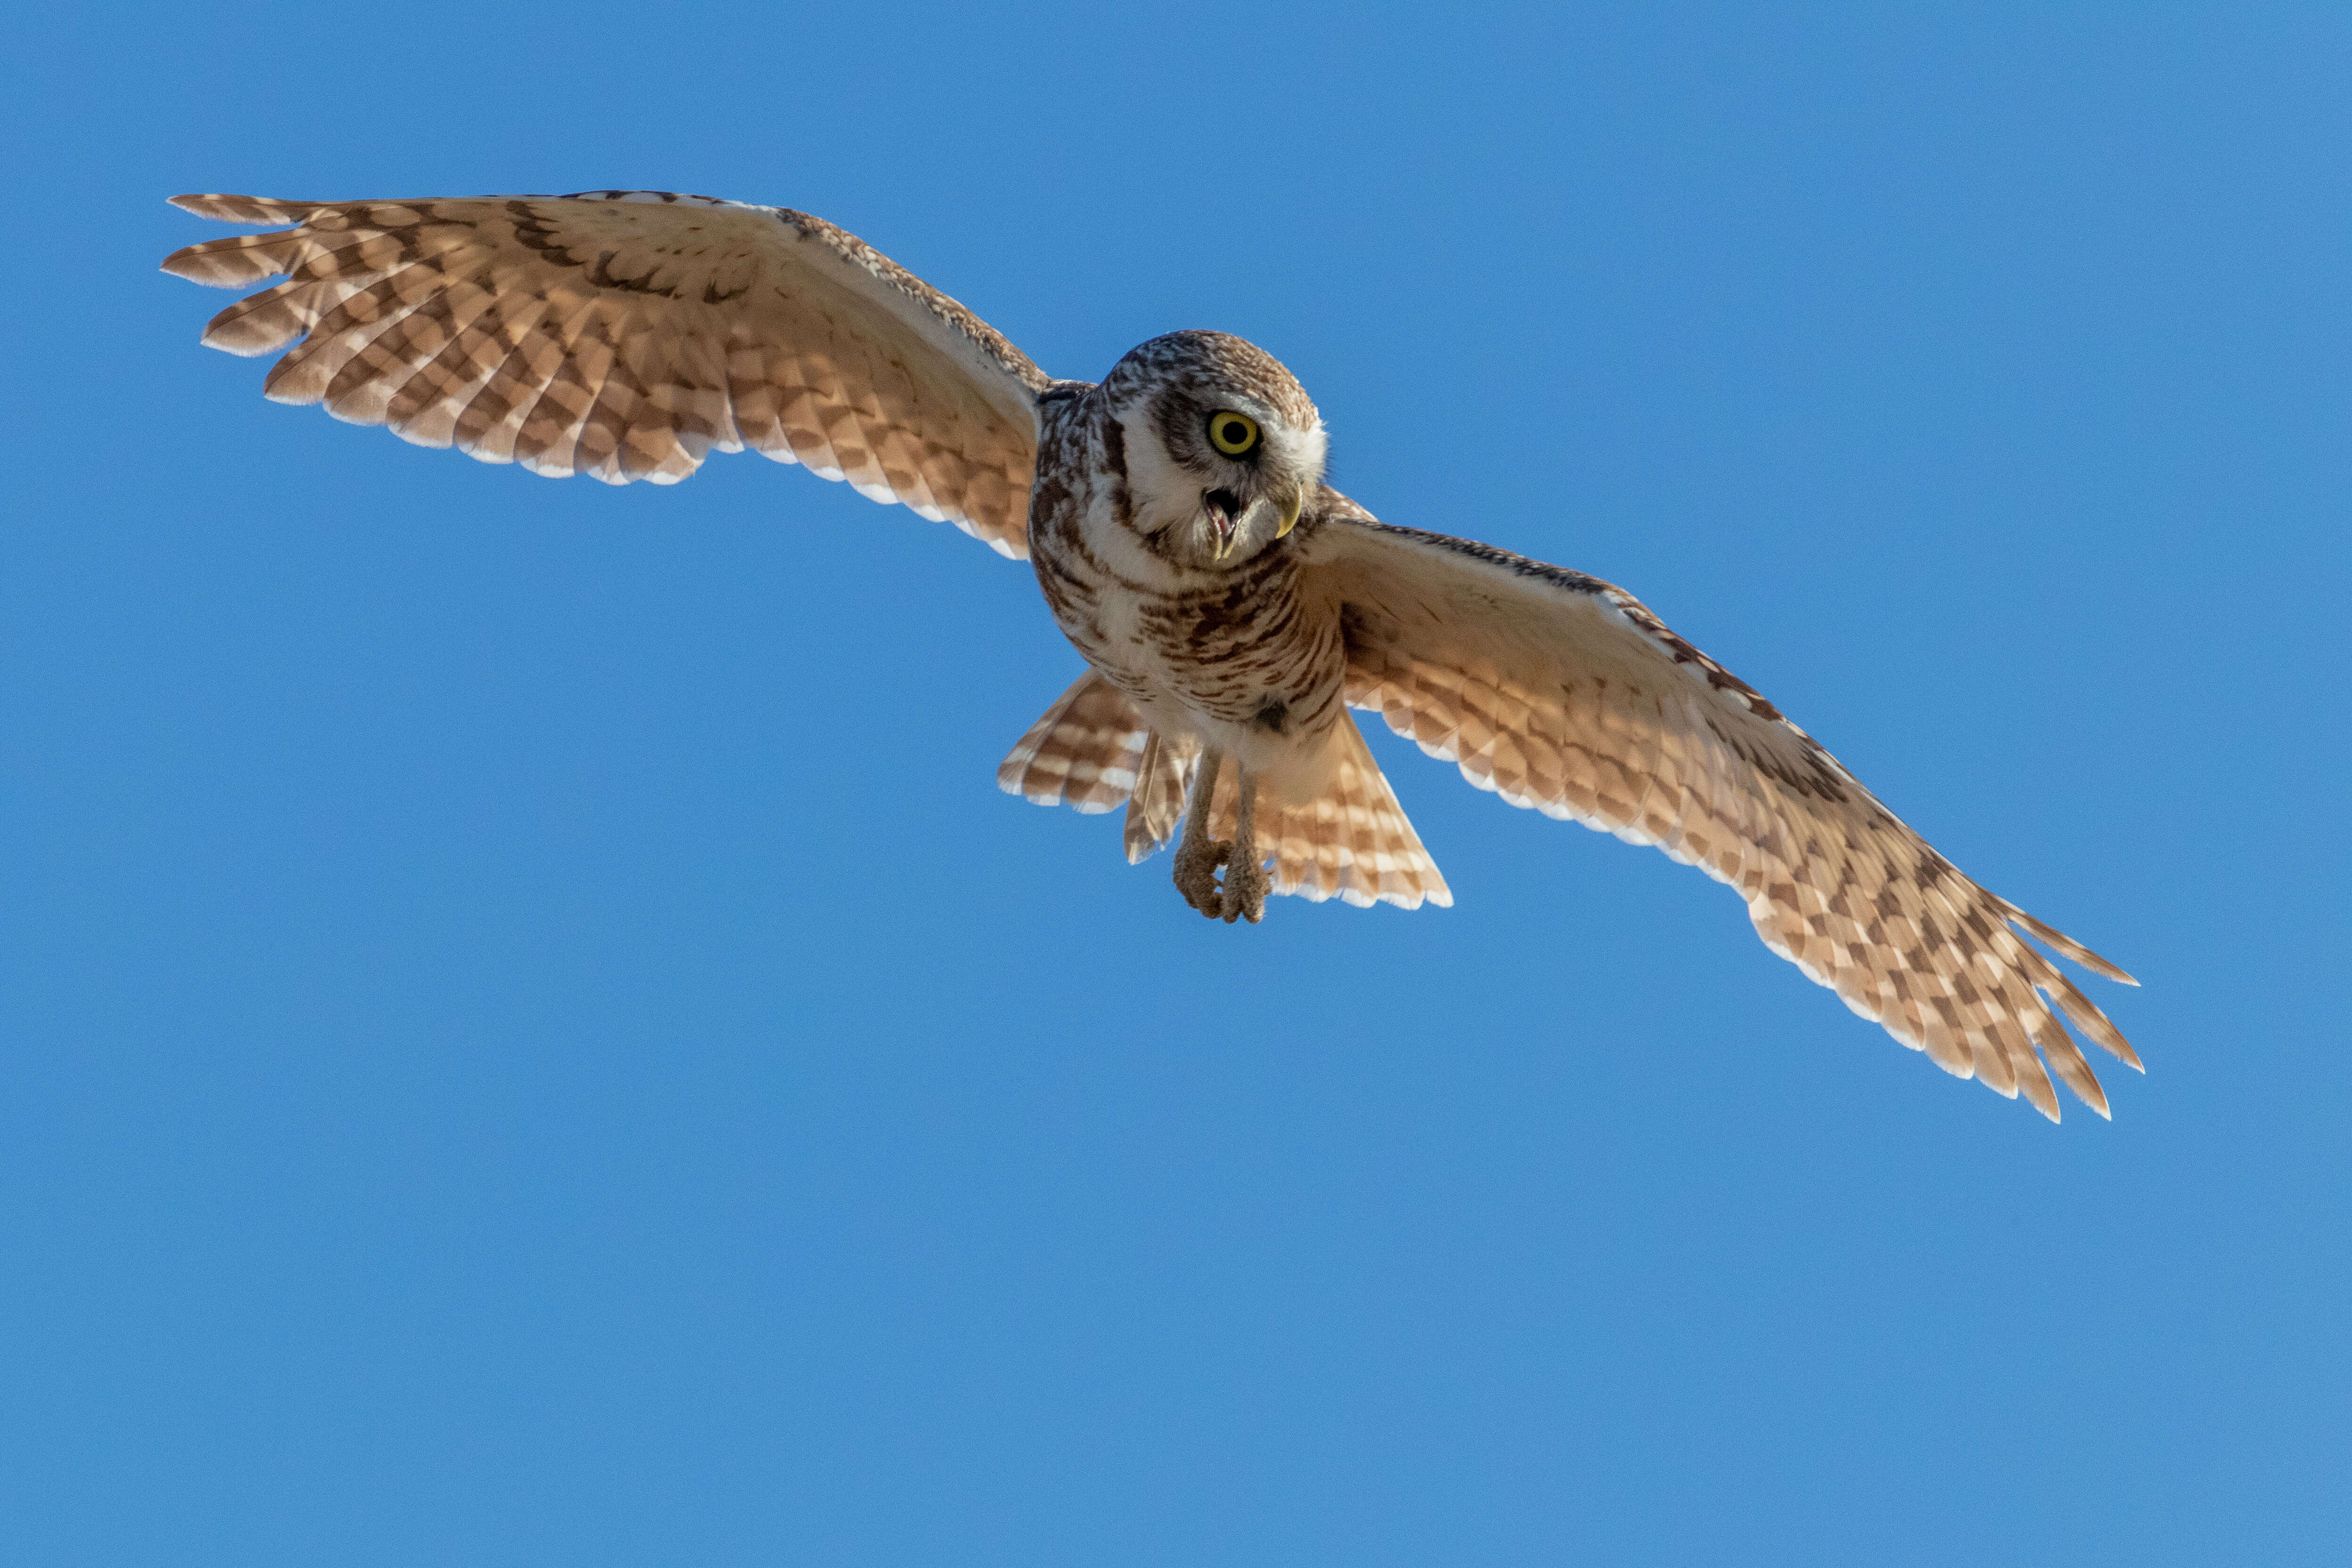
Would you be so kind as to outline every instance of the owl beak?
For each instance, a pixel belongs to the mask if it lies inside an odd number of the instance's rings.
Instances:
[[[1239,520],[1249,509],[1234,493],[1222,488],[1204,492],[1202,498],[1203,509],[1214,535],[1213,559],[1221,561],[1230,554],[1236,542]],[[1303,486],[1280,503],[1276,538],[1286,537],[1295,527],[1302,511],[1307,493]]]

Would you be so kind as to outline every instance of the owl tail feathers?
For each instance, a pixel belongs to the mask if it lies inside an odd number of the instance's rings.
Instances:
[[[1274,891],[1321,902],[1335,896],[1361,908],[1382,901],[1409,910],[1425,903],[1449,908],[1453,902],[1448,885],[1409,821],[1350,715],[1342,712],[1332,742],[1340,754],[1323,794],[1302,805],[1288,805],[1261,798],[1256,811],[1256,848],[1271,857]],[[1217,837],[1230,837],[1234,827],[1233,785],[1222,779],[1214,816]]]
[[[1255,822],[1256,848],[1272,862],[1273,892],[1320,902],[1335,897],[1362,908],[1382,901],[1408,909],[1453,904],[1446,883],[1412,826],[1351,716],[1343,713],[1331,742],[1340,752],[1322,794],[1300,805],[1259,799]],[[1130,863],[1146,860],[1177,833],[1197,766],[1198,750],[1189,743],[1168,742],[1150,729],[1126,697],[1091,671],[1076,682],[1029,730],[997,770],[999,787],[1040,805],[1066,804],[1096,814],[1127,803],[1124,846]],[[1210,820],[1213,836],[1229,841],[1236,831],[1236,771],[1222,768]]]
[[[1283,803],[1261,795],[1255,812],[1255,848],[1272,862],[1273,892],[1322,902],[1334,897],[1363,908],[1383,901],[1406,909],[1453,904],[1449,887],[1410,822],[1351,716],[1343,713],[1331,742],[1339,754],[1323,792],[1307,803]],[[1143,860],[1175,834],[1198,758],[1151,736],[1147,739],[1129,810],[1126,842],[1130,862]],[[1222,769],[1210,819],[1213,837],[1231,841],[1236,830],[1237,781],[1234,768]]]

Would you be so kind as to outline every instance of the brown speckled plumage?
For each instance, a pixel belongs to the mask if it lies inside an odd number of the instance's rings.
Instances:
[[[205,341],[243,355],[287,350],[265,383],[268,395],[545,474],[675,482],[712,452],[753,448],[958,525],[1009,556],[1029,555],[1047,606],[1089,666],[1004,760],[999,783],[1034,801],[1126,811],[1125,849],[1139,861],[1174,835],[1196,793],[1192,832],[1249,841],[1281,893],[1412,907],[1451,897],[1345,709],[1365,707],[1504,800],[1659,848],[1736,889],[1769,946],[1938,1065],[2058,1115],[2051,1071],[2104,1115],[2106,1097],[2060,1018],[2137,1067],[2122,1034],[2019,930],[2116,980],[2128,976],[1960,874],[1772,705],[1612,585],[1470,541],[1384,525],[1322,482],[1324,435],[1316,407],[1286,368],[1250,343],[1215,332],[1174,332],[1139,346],[1097,384],[1052,381],[984,321],[857,239],[807,214],[662,193],[598,192],[572,195],[336,204],[180,197],[199,216],[290,227],[193,246],[166,259],[167,271],[218,286],[286,279],[219,313]],[[1221,410],[1247,415],[1261,437],[1239,455],[1210,440]]]

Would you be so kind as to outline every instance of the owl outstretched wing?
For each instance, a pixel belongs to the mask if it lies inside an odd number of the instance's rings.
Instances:
[[[2125,972],[1961,874],[1765,698],[1675,633],[1634,598],[1605,582],[1464,539],[1383,524],[1328,486],[1297,536],[1307,581],[1339,602],[1347,641],[1347,697],[1505,800],[1658,848],[1737,890],[1766,946],[1949,1072],[2027,1099],[2054,1122],[2059,1101],[2034,1046],[2082,1101],[2106,1116],[2106,1095],[2057,1014],[2135,1069],[2140,1061],[2115,1026],[2018,928],[2106,977],[2136,985]]]
[[[1051,380],[986,322],[845,231],[803,213],[664,193],[607,191],[565,195],[310,204],[212,194],[176,197],[181,208],[220,221],[293,226],[193,245],[164,260],[164,271],[225,287],[286,277],[214,318],[204,342],[247,357],[292,347],[269,371],[264,392],[276,402],[324,404],[340,420],[384,424],[406,440],[557,476],[672,483],[694,472],[708,452],[751,448],[960,527],[1009,557],[1023,557],[1036,444],[1034,397]]]

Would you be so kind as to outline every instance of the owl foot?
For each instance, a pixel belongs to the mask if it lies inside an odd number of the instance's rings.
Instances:
[[[1224,894],[1219,886],[1217,872],[1229,864],[1232,845],[1224,841],[1213,841],[1187,833],[1175,856],[1173,882],[1191,906],[1211,919],[1224,916]]]
[[[1270,889],[1270,876],[1255,860],[1228,859],[1222,894],[1222,918],[1229,925],[1240,917],[1256,925],[1263,920],[1266,896]]]
[[[1190,906],[1213,920],[1261,922],[1270,883],[1254,847],[1255,779],[1244,771],[1240,775],[1234,840],[1228,841],[1209,837],[1210,810],[1223,758],[1213,750],[1203,750],[1195,777],[1182,837],[1174,858],[1173,880]],[[1221,867],[1224,873],[1222,887],[1217,874]]]

